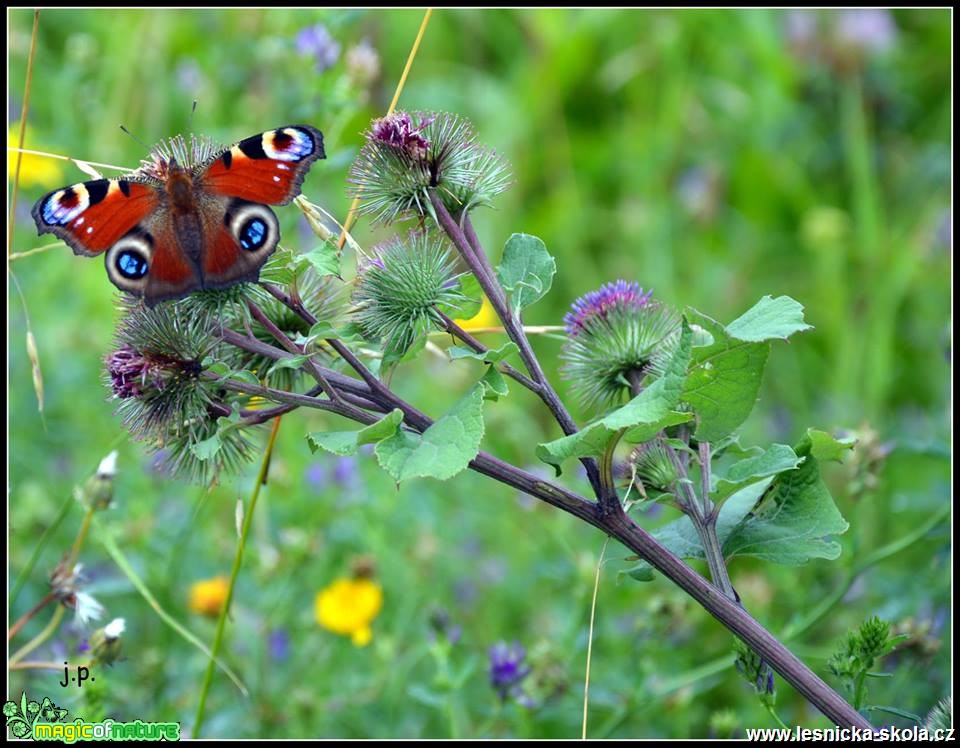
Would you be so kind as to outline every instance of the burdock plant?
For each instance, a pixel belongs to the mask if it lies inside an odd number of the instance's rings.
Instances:
[[[620,280],[608,284],[579,298],[564,319],[567,337],[563,352],[564,365],[563,372],[586,405],[593,407],[616,405],[639,393],[643,384],[662,374],[679,338],[680,316],[652,298],[652,291],[645,292],[637,283]]]
[[[153,309],[126,304],[114,351],[107,356],[107,383],[130,434],[168,452],[175,471],[206,482],[227,469],[239,469],[252,454],[260,424],[303,407],[342,416],[330,428],[307,434],[308,447],[346,457],[371,444],[378,463],[396,483],[425,477],[446,480],[469,468],[573,515],[625,546],[629,575],[640,580],[659,572],[684,590],[742,641],[740,665],[771,710],[772,668],[837,724],[867,728],[869,723],[749,615],[750,600],[740,599],[726,569],[733,558],[748,555],[772,563],[795,564],[839,555],[835,537],[847,528],[819,474],[822,461],[839,460],[853,443],[811,428],[792,445],[741,447],[736,433],[753,409],[772,342],[807,330],[801,305],[788,297],[766,297],[726,325],[694,310],[675,311],[635,281],[620,280],[581,297],[566,318],[561,370],[594,419],[577,425],[529,340],[523,319],[526,309],[549,293],[557,267],[543,240],[521,232],[506,238],[499,262],[480,242],[472,223],[477,207],[488,204],[510,184],[503,158],[481,143],[469,123],[455,114],[399,112],[373,122],[349,174],[350,193],[360,198],[360,212],[381,224],[409,218],[416,227],[362,254],[355,278],[343,278],[336,247],[328,241],[310,252],[278,251],[257,284],[244,284],[202,298],[160,303]],[[531,451],[557,471],[554,481],[481,451],[485,402],[507,396],[511,385],[531,390],[557,425],[552,437]],[[432,355],[446,339],[450,367],[472,358],[484,371],[445,414],[428,415],[387,384],[403,377],[430,335]],[[457,325],[458,308],[477,300],[477,285],[498,315],[505,339],[490,347]],[[631,513],[637,485],[681,511],[672,524],[645,531]],[[502,697],[524,675],[517,651],[497,658],[491,676]],[[572,461],[582,463],[591,496],[582,495],[559,480]],[[626,452],[634,457],[628,487],[614,467]],[[709,581],[678,557],[707,561]],[[330,306],[324,299],[339,296],[350,303]],[[344,431],[343,417],[359,425]]]

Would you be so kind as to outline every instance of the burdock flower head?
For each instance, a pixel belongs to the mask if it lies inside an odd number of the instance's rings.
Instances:
[[[415,232],[404,238],[398,237],[376,248],[373,256],[361,263],[352,299],[353,317],[365,335],[382,342],[386,354],[393,357],[400,356],[419,338],[432,329],[443,326],[441,313],[453,312],[465,300],[459,288],[458,278],[451,255],[444,241],[435,239],[423,232]]]
[[[647,378],[660,376],[679,338],[681,320],[677,314],[652,298],[652,291],[645,291],[636,283],[619,280],[608,284],[576,300],[564,320],[568,338],[563,349],[564,373],[586,405],[595,407],[616,405],[637,392]]]
[[[360,212],[373,215],[375,222],[387,223],[402,218],[433,215],[430,193],[434,191],[451,213],[456,214],[489,202],[510,184],[505,163],[498,154],[480,144],[469,122],[453,114],[441,113],[436,114],[397,112],[373,122],[366,135],[367,140],[351,168],[349,176],[351,196],[361,198]]]
[[[221,468],[235,468],[245,463],[249,446],[239,428],[221,434],[215,456],[211,459],[200,457],[195,450],[197,444],[218,435],[218,417],[230,416],[232,403],[220,389],[215,379],[204,377],[205,361],[214,359],[222,346],[216,328],[219,323],[195,302],[188,300],[161,304],[152,309],[130,300],[123,300],[123,317],[118,324],[115,349],[105,359],[106,382],[117,404],[117,412],[134,438],[146,441],[154,449],[166,448],[170,454],[167,464],[173,474],[204,480]]]

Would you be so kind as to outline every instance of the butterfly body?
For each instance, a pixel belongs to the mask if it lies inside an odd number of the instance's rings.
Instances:
[[[325,157],[321,131],[304,124],[263,132],[223,149],[214,148],[209,142],[192,139],[190,147],[180,138],[156,149],[152,160],[127,177],[86,181],[48,193],[35,204],[32,212],[39,233],[54,233],[79,254],[90,256],[104,255],[108,275],[116,287],[142,298],[150,306],[164,299],[180,298],[198,289],[226,287],[258,278],[260,269],[280,239],[279,222],[268,205],[286,205],[300,193],[302,182],[313,161]]]

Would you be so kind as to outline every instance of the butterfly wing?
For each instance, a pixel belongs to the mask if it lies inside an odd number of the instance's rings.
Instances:
[[[304,178],[312,163],[325,157],[322,132],[309,125],[294,125],[275,129],[244,139],[229,148],[209,165],[201,177],[201,188],[214,194],[237,198],[256,203],[276,205],[287,204],[299,195]]]
[[[136,226],[159,205],[160,199],[157,188],[136,181],[120,178],[95,180],[71,185],[47,194],[34,205],[31,211],[39,234],[52,233],[67,243],[77,255],[95,256],[109,249],[122,237]]]
[[[217,201],[218,209],[201,209],[204,219],[204,255],[202,265],[205,286],[214,288],[229,286],[242,281],[256,281],[260,269],[279,242],[280,235],[277,217],[266,205],[290,203],[299,193],[306,174],[313,162],[325,157],[322,133],[308,124],[277,128],[242,140],[223,152],[196,179],[205,204]]]

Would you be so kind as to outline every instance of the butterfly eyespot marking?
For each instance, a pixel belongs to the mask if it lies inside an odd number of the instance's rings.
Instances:
[[[107,252],[105,262],[108,274],[112,282],[123,290],[139,291],[149,271],[153,250],[153,239],[149,233],[139,230],[134,230],[117,241]]]
[[[146,274],[149,267],[144,257],[137,252],[126,248],[117,254],[116,264],[118,272],[128,278],[135,279],[141,278]]]
[[[287,127],[263,133],[261,147],[265,155],[269,158],[281,161],[299,161],[311,155],[315,149],[313,138],[306,132],[294,127]]]
[[[232,204],[225,217],[225,224],[240,246],[244,251],[255,252],[268,247],[272,248],[279,240],[279,226],[276,217],[270,209],[263,205],[236,200]]]

